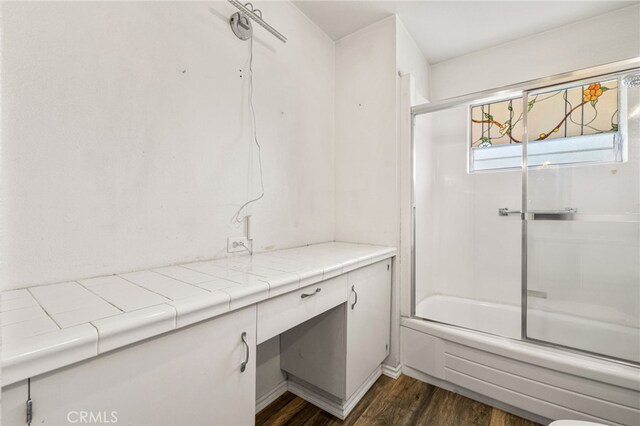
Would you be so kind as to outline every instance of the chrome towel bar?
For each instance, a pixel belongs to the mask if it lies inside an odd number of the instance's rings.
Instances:
[[[524,213],[520,210],[511,210],[508,208],[498,208],[498,216],[520,215],[522,219],[530,221],[571,221],[594,222],[627,223],[640,223],[640,213],[605,214],[578,214],[578,209],[574,208],[566,208],[562,210],[534,210]]]

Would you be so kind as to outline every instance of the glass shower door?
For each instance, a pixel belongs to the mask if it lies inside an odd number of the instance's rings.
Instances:
[[[519,208],[522,198],[521,168],[514,168],[492,172],[469,173],[467,160],[470,140],[467,130],[470,117],[470,109],[468,103],[417,116],[414,127],[415,267],[414,304],[415,316],[430,320],[516,339],[521,339],[520,281],[521,277],[521,222],[519,216],[498,216],[497,211],[500,207]],[[485,127],[485,134],[499,136],[499,128],[489,130]]]
[[[526,271],[523,287],[526,338],[638,363],[640,358],[640,88],[640,70],[529,92],[525,95],[524,104],[528,109],[525,151],[527,192],[525,205]]]

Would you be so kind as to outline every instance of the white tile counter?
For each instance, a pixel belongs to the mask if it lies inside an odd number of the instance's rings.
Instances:
[[[97,355],[144,339],[204,320],[322,281],[395,255],[395,248],[335,242],[331,242],[272,252],[170,266],[141,271],[2,292],[1,318],[3,345],[3,386],[93,357]]]

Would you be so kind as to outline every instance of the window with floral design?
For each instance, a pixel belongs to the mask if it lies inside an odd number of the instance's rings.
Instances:
[[[620,142],[618,112],[619,85],[616,78],[576,85],[568,85],[544,91],[533,92],[528,95],[526,109],[522,97],[471,106],[470,139],[470,171],[519,167],[521,163],[524,115],[527,115],[528,153],[529,166],[580,163],[599,161],[620,161]]]

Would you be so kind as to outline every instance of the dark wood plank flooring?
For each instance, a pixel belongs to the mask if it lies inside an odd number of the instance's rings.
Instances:
[[[402,375],[399,379],[395,380],[382,375],[346,419],[342,421],[298,397],[288,392],[283,395],[256,415],[256,425],[307,425],[311,426],[338,425],[393,425],[466,426],[536,426],[537,424],[457,394]]]

